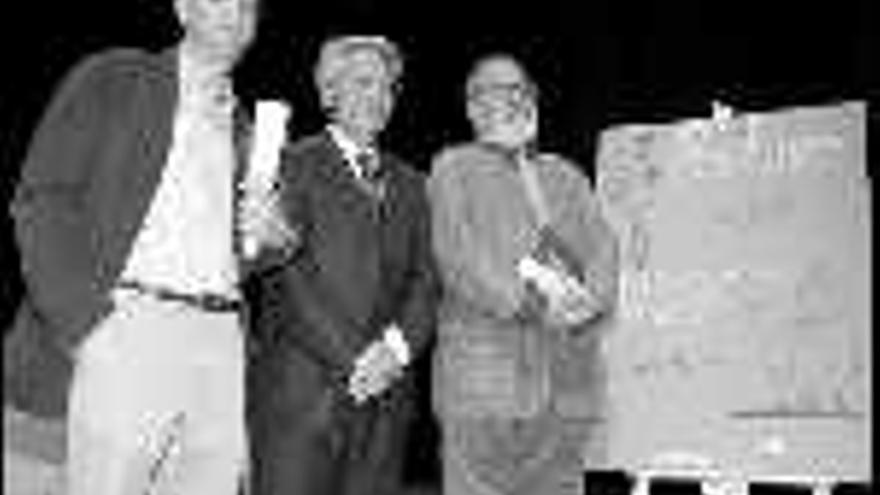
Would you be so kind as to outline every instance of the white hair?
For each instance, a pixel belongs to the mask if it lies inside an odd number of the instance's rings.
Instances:
[[[329,39],[323,44],[315,70],[314,76],[317,87],[322,90],[336,78],[349,63],[352,54],[362,51],[372,51],[379,55],[392,79],[397,80],[401,75],[403,68],[402,56],[396,45],[383,36],[343,36]]]

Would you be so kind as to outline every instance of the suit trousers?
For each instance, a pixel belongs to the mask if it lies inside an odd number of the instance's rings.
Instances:
[[[244,359],[243,336],[236,313],[208,313],[182,304],[157,300],[137,293],[119,291],[114,293],[115,309],[92,332],[77,351],[68,409],[67,481],[70,495],[136,495],[146,494],[235,495],[239,490],[247,461],[244,423],[243,368]]]
[[[406,376],[383,394],[359,405],[353,404],[343,391],[336,390],[320,378],[319,366],[309,358],[291,353],[277,352],[256,359],[249,373],[249,419],[252,460],[251,495],[395,495],[401,493],[407,427],[411,416],[412,385]]]

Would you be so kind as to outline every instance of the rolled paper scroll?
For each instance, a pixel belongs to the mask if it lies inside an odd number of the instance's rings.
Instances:
[[[262,201],[268,198],[277,175],[280,163],[281,150],[285,141],[287,124],[291,111],[288,105],[281,101],[267,100],[257,102],[255,110],[255,117],[253,137],[251,152],[243,184],[246,202]],[[243,249],[246,257],[254,257],[259,248],[257,239],[251,236],[245,236],[243,240]],[[252,208],[245,208],[251,211],[259,211],[255,204]]]

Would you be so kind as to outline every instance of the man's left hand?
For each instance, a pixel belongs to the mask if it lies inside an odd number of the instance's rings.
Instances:
[[[357,403],[362,403],[370,398],[382,394],[402,373],[403,369],[402,364],[386,341],[380,339],[370,344],[356,360],[354,370],[349,378],[348,391]]]
[[[549,298],[548,309],[549,318],[556,325],[567,327],[573,326],[584,322],[594,317],[599,310],[599,303],[593,295],[583,286],[575,288],[570,288]]]

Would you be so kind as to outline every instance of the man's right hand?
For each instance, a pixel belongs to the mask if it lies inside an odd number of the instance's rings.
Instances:
[[[243,196],[241,203],[241,225],[245,258],[254,258],[262,247],[282,248],[297,240],[296,231],[284,221],[280,205],[280,196],[277,184],[282,149],[286,140],[286,130],[291,111],[290,107],[284,101],[257,101],[256,107],[249,161],[242,184]]]
[[[276,189],[264,192],[245,191],[241,206],[241,225],[245,256],[249,258],[255,257],[262,248],[274,248],[279,249],[295,245],[299,242],[298,232],[285,221],[280,206],[280,198]]]

